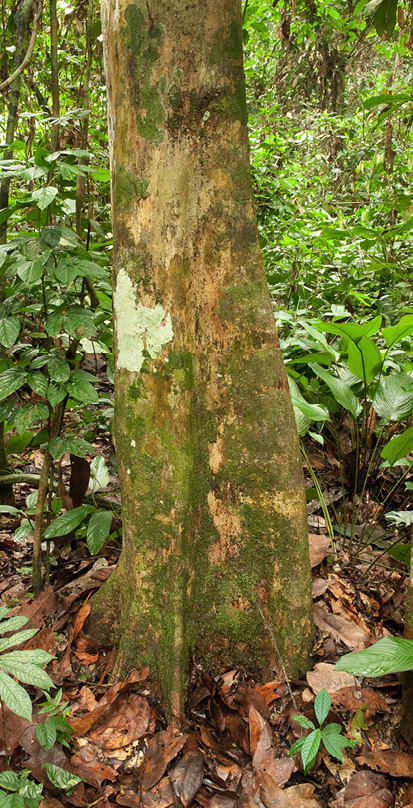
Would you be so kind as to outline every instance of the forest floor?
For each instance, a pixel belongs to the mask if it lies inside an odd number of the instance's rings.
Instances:
[[[26,768],[45,786],[41,808],[83,807],[176,808],[278,808],[397,808],[413,806],[413,757],[400,732],[400,685],[396,676],[361,680],[333,669],[341,654],[364,648],[384,636],[403,634],[403,601],[408,578],[407,567],[370,545],[353,562],[345,548],[332,548],[318,499],[308,504],[316,640],[313,667],[302,681],[254,681],[242,670],[226,670],[214,680],[204,670],[195,670],[192,675],[185,724],[180,732],[166,724],[160,697],[147,668],[132,671],[125,682],[116,682],[111,675],[115,655],[97,647],[82,629],[90,610],[90,598],[114,570],[120,551],[116,542],[107,543],[96,558],[90,556],[82,543],[63,549],[51,569],[50,583],[36,600],[30,596],[31,540],[16,541],[12,536],[20,519],[0,514],[0,602],[12,607],[11,614],[28,616],[26,628],[37,627],[39,632],[23,647],[44,649],[55,657],[47,670],[70,710],[68,718],[72,731],[69,749],[57,743],[47,752],[36,739],[35,724],[48,716],[37,711],[44,698],[39,691],[30,690],[35,703],[33,724],[3,706],[3,730],[0,734],[0,770]],[[293,720],[300,713],[315,722],[314,698],[325,687],[333,703],[326,723],[337,722],[346,736],[356,741],[355,747],[343,749],[343,762],[320,750],[313,768],[304,776],[300,756],[287,755],[294,741],[309,732]],[[70,794],[54,788],[43,766],[48,761],[79,775],[83,779]],[[310,460],[329,489],[331,468],[325,450],[318,446]],[[27,471],[38,471],[42,461],[41,451],[26,450],[16,464]],[[104,456],[110,466],[113,451],[108,432],[97,439],[96,453]],[[32,488],[26,483],[15,487],[16,504],[23,509]],[[101,495],[119,504],[115,472]],[[69,459],[62,467],[68,484]]]

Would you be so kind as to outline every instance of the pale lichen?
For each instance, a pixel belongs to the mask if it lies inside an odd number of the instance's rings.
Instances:
[[[125,270],[121,269],[118,274],[114,296],[114,308],[117,324],[117,345],[118,349],[117,366],[133,372],[140,372],[146,354],[155,359],[164,345],[172,340],[174,335],[170,314],[165,311],[160,303],[152,307],[147,307],[138,302],[132,282]]]

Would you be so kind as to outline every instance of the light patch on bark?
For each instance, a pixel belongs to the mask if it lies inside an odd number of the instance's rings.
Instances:
[[[224,563],[228,559],[238,553],[241,540],[242,526],[240,519],[234,514],[230,513],[225,507],[221,499],[216,498],[213,491],[209,491],[207,499],[210,513],[214,525],[219,535],[219,541],[211,545],[208,555],[211,565],[220,564]]]
[[[116,287],[114,294],[114,309],[117,321],[117,343],[118,349],[117,366],[133,372],[140,372],[143,363],[145,350],[153,359],[157,356],[165,344],[173,339],[174,334],[170,314],[166,314],[160,303],[152,307],[147,307],[137,302],[132,282],[125,270],[121,269],[118,273]]]
[[[218,438],[216,442],[208,444],[209,454],[209,463],[210,467],[214,474],[217,474],[224,466],[226,462],[224,447],[224,443],[222,439]]]
[[[268,512],[272,510],[283,517],[292,520],[297,519],[302,512],[303,506],[303,502],[302,491],[287,490],[276,492],[265,492],[257,493],[254,498],[247,496],[240,496],[242,502],[262,509]]]

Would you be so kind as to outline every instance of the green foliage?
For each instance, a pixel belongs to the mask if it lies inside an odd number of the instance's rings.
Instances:
[[[9,609],[3,605],[0,609],[0,634],[9,634],[11,635],[0,639],[0,699],[10,709],[18,715],[32,721],[32,702],[26,690],[20,685],[18,681],[48,690],[53,686],[53,682],[47,674],[42,667],[54,657],[40,649],[9,651],[15,646],[23,643],[30,639],[37,633],[38,629],[20,630],[26,623],[28,618],[22,616],[12,617],[7,617]]]
[[[305,774],[312,768],[315,762],[318,751],[322,742],[328,754],[342,761],[343,761],[342,749],[348,746],[353,746],[354,742],[342,735],[340,725],[335,723],[328,724],[321,728],[329,713],[331,705],[331,699],[327,690],[323,688],[316,696],[314,704],[314,709],[319,726],[317,729],[313,722],[305,716],[295,716],[294,719],[298,724],[304,728],[312,730],[306,737],[300,738],[294,743],[289,752],[290,756],[300,752]]]
[[[43,785],[34,783],[30,778],[30,771],[25,769],[18,774],[11,771],[5,771],[0,774],[0,808],[37,808],[42,798]]]
[[[354,675],[372,677],[411,670],[413,669],[413,641],[398,637],[385,637],[363,651],[352,653],[342,656],[335,666],[335,670],[345,671]]]
[[[70,712],[69,702],[62,703],[62,689],[59,690],[53,699],[45,691],[46,701],[41,704],[40,714],[46,714],[47,718],[46,722],[38,722],[36,725],[36,735],[39,742],[46,751],[50,750],[57,741],[67,747],[73,731],[66,719]]]

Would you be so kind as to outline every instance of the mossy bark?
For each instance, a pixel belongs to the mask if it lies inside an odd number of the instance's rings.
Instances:
[[[208,0],[188,6],[174,0],[102,0],[109,104],[114,242],[114,300],[116,347],[115,418],[114,431],[122,489],[123,549],[116,571],[92,602],[91,631],[119,646],[118,672],[147,661],[160,681],[169,711],[181,716],[190,656],[216,674],[230,664],[270,671],[278,667],[274,648],[253,601],[258,600],[275,633],[288,671],[295,675],[306,668],[312,640],[310,570],[303,475],[293,414],[258,242],[249,163],[241,36],[241,12],[238,0]]]

